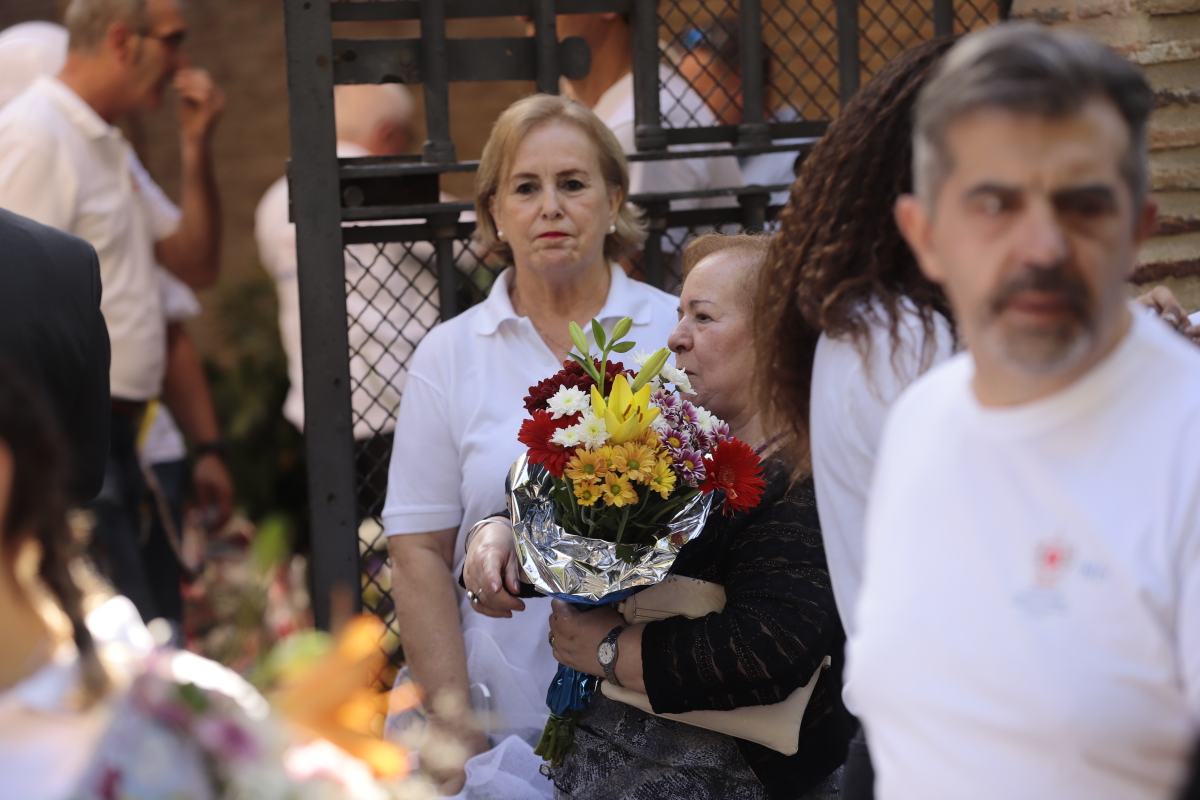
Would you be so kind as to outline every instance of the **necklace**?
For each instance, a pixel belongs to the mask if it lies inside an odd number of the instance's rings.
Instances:
[[[537,324],[532,317],[527,317],[537,333],[555,356],[557,360],[562,360],[566,358],[566,354],[570,351],[573,345],[568,338],[565,344],[562,340],[553,337]]]
[[[528,319],[535,331],[558,361],[564,360],[573,345],[568,338],[564,339],[550,335],[545,329],[540,326],[533,316],[524,312],[521,306],[516,287],[510,292],[510,297],[515,313]]]

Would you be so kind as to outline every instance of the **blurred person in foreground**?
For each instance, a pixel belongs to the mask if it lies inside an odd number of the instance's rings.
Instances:
[[[0,204],[87,239],[98,250],[103,293],[101,305],[112,339],[110,457],[104,489],[94,506],[98,518],[96,554],[145,618],[164,616],[177,623],[182,615],[178,552],[159,525],[147,542],[139,544],[141,498],[145,490],[135,444],[149,403],[161,394],[192,445],[191,476],[197,502],[206,510],[209,524],[216,528],[230,515],[233,491],[201,362],[182,323],[197,307],[185,282],[199,289],[216,281],[220,228],[209,141],[224,100],[205,72],[187,68],[181,48],[187,27],[172,0],[75,0],[66,11],[67,30],[48,24],[17,26],[0,37],[0,62],[37,60],[40,69],[59,63],[58,78],[43,74],[0,113]],[[183,164],[183,210],[177,209],[153,181],[112,122],[138,110],[158,106],[166,84],[173,80],[179,94]],[[182,494],[182,441],[166,413],[160,411],[146,431],[151,451],[172,461],[156,481],[175,500]],[[5,73],[5,88],[32,77],[18,70]],[[157,266],[161,263],[177,274],[178,279]],[[178,520],[178,501],[169,513]]]
[[[76,505],[86,504],[100,491],[108,455],[110,403],[109,390],[109,339],[100,307],[101,290],[100,273],[95,250],[84,241],[0,209],[0,252],[5,253],[5,263],[0,272],[0,356],[18,364],[51,403],[50,410],[66,436],[69,449],[69,501]]]
[[[391,451],[395,416],[405,384],[407,364],[417,343],[441,318],[432,247],[427,241],[410,244],[364,244],[347,246],[345,253],[349,331],[351,389],[360,517],[379,514],[386,490],[386,461]],[[255,232],[260,258],[275,283],[279,309],[279,332],[288,364],[289,389],[282,412],[299,431],[304,430],[303,371],[295,225],[289,221],[289,189],[286,175],[269,187],[255,211]],[[334,89],[338,158],[399,155],[410,151],[414,143],[414,101],[408,89],[398,84],[340,85]]]
[[[758,284],[759,395],[766,416],[785,433],[788,448],[803,460],[810,458],[829,572],[840,616],[848,636],[854,631],[854,610],[861,577],[863,522],[880,435],[888,408],[902,390],[923,372],[954,354],[955,337],[948,303],[939,287],[924,277],[893,219],[895,200],[911,190],[911,118],[918,91],[953,40],[940,40],[916,46],[893,59],[854,96],[805,160]],[[860,732],[849,748],[842,791],[848,799],[869,800],[873,781],[865,740]]]
[[[363,762],[313,732],[326,732],[347,746],[371,754],[369,762],[378,775],[400,776],[405,755],[381,742],[367,743],[348,729],[316,724],[315,711],[338,710],[348,694],[345,677],[365,683],[375,668],[353,657],[360,652],[377,652],[377,630],[354,629],[320,667],[337,670],[334,678],[296,671],[277,696],[278,706],[308,730],[301,732],[274,715],[262,696],[230,670],[187,652],[158,648],[127,598],[110,596],[86,566],[80,533],[69,527],[62,443],[40,393],[9,362],[0,362],[0,631],[6,644],[0,651],[0,796],[25,800],[107,800],[111,798],[346,797],[375,799],[430,797],[419,783],[380,782]]]
[[[865,567],[849,649],[847,700],[865,724],[881,797],[1017,797],[1170,798],[1179,790],[1200,721],[1200,459],[1200,352],[1127,299],[1126,286],[1139,246],[1153,229],[1155,207],[1147,195],[1146,125],[1154,95],[1141,72],[1108,49],[1080,35],[1013,23],[966,36],[946,56],[918,98],[913,145],[914,193],[898,200],[895,217],[927,277],[943,286],[968,349],[914,383],[897,401],[885,425],[866,522]]]
[[[415,349],[400,406],[382,519],[392,564],[397,623],[413,680],[426,691],[435,726],[448,724],[437,713],[439,701],[464,706],[472,688],[477,698],[490,697],[493,740],[467,730],[459,731],[473,753],[485,750],[512,733],[529,756],[546,719],[544,692],[556,667],[547,642],[549,601],[531,601],[538,609],[513,624],[467,613],[470,602],[457,583],[469,528],[505,506],[505,478],[523,448],[517,438],[529,387],[560,368],[572,346],[567,323],[587,324],[593,318],[610,327],[624,315],[633,318],[631,338],[649,348],[666,340],[675,321],[676,298],[632,279],[614,262],[640,245],[645,234],[639,217],[626,202],[629,180],[622,147],[595,114],[579,103],[558,96],[536,95],[515,102],[498,118],[484,150],[475,182],[479,241],[511,263],[483,302],[433,329]],[[460,772],[446,776],[445,790],[459,790],[465,777]]]
[[[551,773],[557,798],[652,800],[667,797],[721,800],[761,798],[836,798],[839,773],[855,725],[840,702],[843,635],[830,586],[811,479],[792,482],[797,465],[782,457],[762,425],[754,397],[753,285],[769,246],[766,237],[709,235],[691,241],[684,251],[685,278],[680,301],[680,318],[668,342],[695,389],[694,401],[728,423],[731,434],[764,453],[766,490],[753,511],[710,516],[702,534],[679,553],[667,582],[634,596],[629,602],[655,609],[664,592],[718,594],[722,602],[693,608],[697,613],[648,621],[608,606],[583,613],[555,599],[549,625],[555,660],[607,681],[579,720],[573,749]],[[510,524],[498,522],[484,526],[470,541],[464,571],[465,585],[486,587],[476,612],[507,617],[525,607],[517,597],[519,568]],[[660,715],[710,711],[764,713],[747,726],[755,741]],[[610,675],[601,664],[599,650],[612,630],[619,630]],[[784,710],[805,685],[812,694],[798,709]],[[648,705],[628,705],[628,691]],[[767,737],[767,729],[779,727],[779,739]]]
[[[894,221],[895,200],[912,190],[911,119],[917,93],[953,39],[920,44],[894,59],[857,93],[805,162],[759,284],[758,337],[769,345],[760,349],[763,411],[785,429],[794,443],[811,456],[827,558],[843,624],[852,633],[863,562],[863,522],[883,424],[891,404],[912,381],[953,354],[957,346],[949,304],[940,288],[924,276]],[[865,740],[860,732],[849,749],[842,792],[848,798],[871,798],[873,778]],[[1168,320],[1183,314],[1172,294],[1159,286],[1138,299]],[[865,195],[858,188],[872,185],[878,190]]]

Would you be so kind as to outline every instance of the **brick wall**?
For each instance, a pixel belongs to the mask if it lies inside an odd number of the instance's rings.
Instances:
[[[1012,16],[1075,29],[1104,41],[1144,69],[1156,92],[1156,108],[1151,121],[1150,137],[1152,190],[1159,205],[1160,223],[1157,235],[1143,248],[1134,280],[1142,284],[1164,283],[1172,288],[1190,310],[1200,307],[1200,3],[1196,0],[1015,0]]]

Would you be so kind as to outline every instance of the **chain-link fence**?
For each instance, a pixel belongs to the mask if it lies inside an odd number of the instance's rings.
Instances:
[[[652,236],[634,266],[643,278],[670,291],[679,291],[678,255],[689,237],[701,232],[768,229],[785,198],[794,163],[857,87],[905,48],[943,33],[974,29],[1004,16],[1004,6],[984,0],[832,0],[741,3],[724,0],[661,0],[655,18],[630,2],[463,0],[441,4],[339,0],[323,4],[289,0],[289,83],[293,107],[293,195],[300,241],[306,386],[319,386],[308,395],[310,487],[317,550],[314,599],[319,623],[328,623],[328,596],[337,580],[356,574],[362,607],[381,617],[395,636],[395,620],[384,536],[380,523],[394,423],[411,354],[430,327],[483,299],[501,268],[472,244],[472,224],[459,219],[460,204],[369,208],[346,201],[355,175],[394,181],[473,168],[454,161],[445,104],[447,66],[389,61],[389,43],[328,42],[330,20],[422,19],[422,46],[449,54],[444,16],[496,16],[526,12],[541,25],[567,9],[630,11],[643,47],[633,69],[657,73],[654,97],[638,96],[639,109],[658,107],[663,143],[633,160],[672,159],[664,144],[688,148],[699,159],[726,152],[737,157],[745,174],[744,185],[717,187],[704,193],[640,195]],[[400,77],[423,84],[431,137],[424,161],[355,168],[343,164],[319,181],[308,163],[332,144],[331,120],[307,124],[333,109],[305,92],[307,82],[329,81],[314,64],[331,57],[335,81],[380,82]],[[371,223],[340,228],[345,272],[340,281],[327,273],[340,219]],[[506,75],[525,68],[541,87],[558,71],[538,63],[505,67]],[[340,184],[340,198],[314,198],[304,192],[307,186]],[[351,551],[337,538],[357,529],[357,547]],[[396,664],[402,659],[393,641],[387,643]],[[305,17],[314,5],[327,19]],[[740,79],[761,79],[757,91]],[[353,513],[344,488],[352,485]],[[541,38],[537,58],[549,52]]]

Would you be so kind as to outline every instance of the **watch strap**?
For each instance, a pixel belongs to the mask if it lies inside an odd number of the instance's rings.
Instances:
[[[613,658],[607,662],[602,661],[600,662],[605,674],[605,679],[609,681],[618,687],[622,686],[616,675],[616,664],[619,657],[618,639],[621,633],[627,626],[624,624],[617,624],[606,636],[602,641],[602,644],[610,644],[612,648]]]

